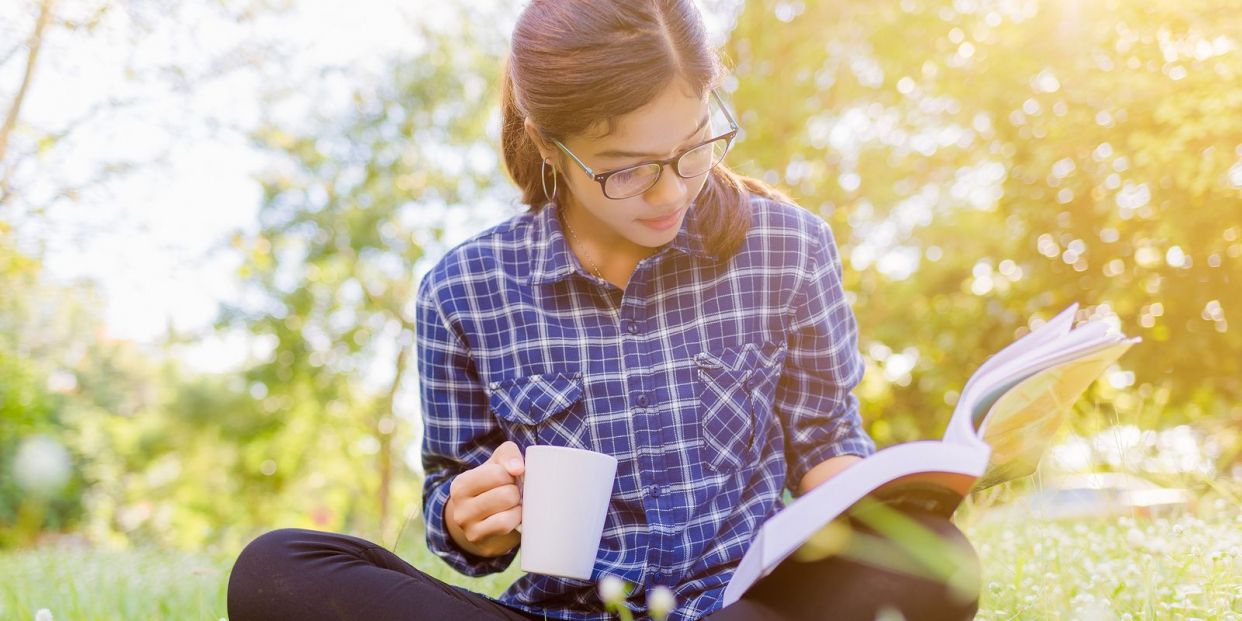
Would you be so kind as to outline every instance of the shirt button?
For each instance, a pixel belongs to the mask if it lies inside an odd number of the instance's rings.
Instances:
[[[628,321],[626,330],[631,334],[638,334],[639,330],[637,323],[633,321]]]
[[[647,407],[649,403],[646,394],[642,394],[638,396],[637,402],[640,407]]]
[[[661,489],[658,485],[653,485],[648,487],[648,493],[650,496],[658,498],[661,494]]]
[[[748,378],[744,380],[743,384],[743,388],[749,392],[752,388],[752,382],[750,378]]]

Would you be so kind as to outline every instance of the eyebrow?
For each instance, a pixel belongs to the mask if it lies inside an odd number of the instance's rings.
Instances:
[[[595,154],[595,157],[604,158],[639,157],[659,157],[659,153],[645,153],[617,150],[609,150],[601,152]],[[698,125],[683,141],[688,141],[701,131],[707,125],[710,115],[705,115]]]

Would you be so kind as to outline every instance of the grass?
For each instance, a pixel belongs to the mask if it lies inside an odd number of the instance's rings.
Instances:
[[[979,620],[1024,619],[1199,619],[1242,620],[1242,511],[1233,503],[1221,498],[1208,502],[1199,515],[1183,514],[1152,519],[1129,517],[1067,522],[1030,521],[1019,528],[1001,522],[980,524],[965,530],[979,552],[984,568]]]
[[[1196,510],[1155,518],[1126,517],[1067,522],[990,520],[986,508],[969,507],[958,520],[980,553],[984,569],[979,619],[1216,619],[1242,621],[1242,514],[1234,497],[1202,498]],[[48,547],[0,554],[0,620],[32,620],[40,608],[48,608],[57,621],[105,619],[205,619],[213,621],[226,617],[226,581],[235,553],[208,555],[145,549],[118,551]],[[478,579],[458,575],[422,547],[422,533],[413,527],[402,536],[398,553],[416,566],[445,581],[496,596],[521,573],[516,562],[503,573]]]
[[[38,609],[47,608],[57,621],[100,619],[132,620],[141,619],[215,619],[225,616],[227,574],[232,559],[148,549],[117,551],[46,547],[0,554],[0,620],[33,620]]]

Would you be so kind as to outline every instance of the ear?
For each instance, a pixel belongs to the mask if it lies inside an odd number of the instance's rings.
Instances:
[[[531,140],[540,152],[541,158],[545,160],[552,159],[555,152],[550,144],[543,138],[535,124],[527,117],[524,121],[524,129]]]

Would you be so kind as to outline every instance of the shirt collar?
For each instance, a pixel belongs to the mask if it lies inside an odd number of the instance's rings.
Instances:
[[[535,248],[528,283],[533,284],[555,282],[581,270],[576,258],[572,256],[557,215],[558,205],[553,202],[547,202],[533,216],[534,223],[532,241]],[[716,258],[708,250],[701,234],[690,229],[688,216],[683,221],[676,237],[655,253],[658,255],[670,248],[694,256],[710,259]]]

